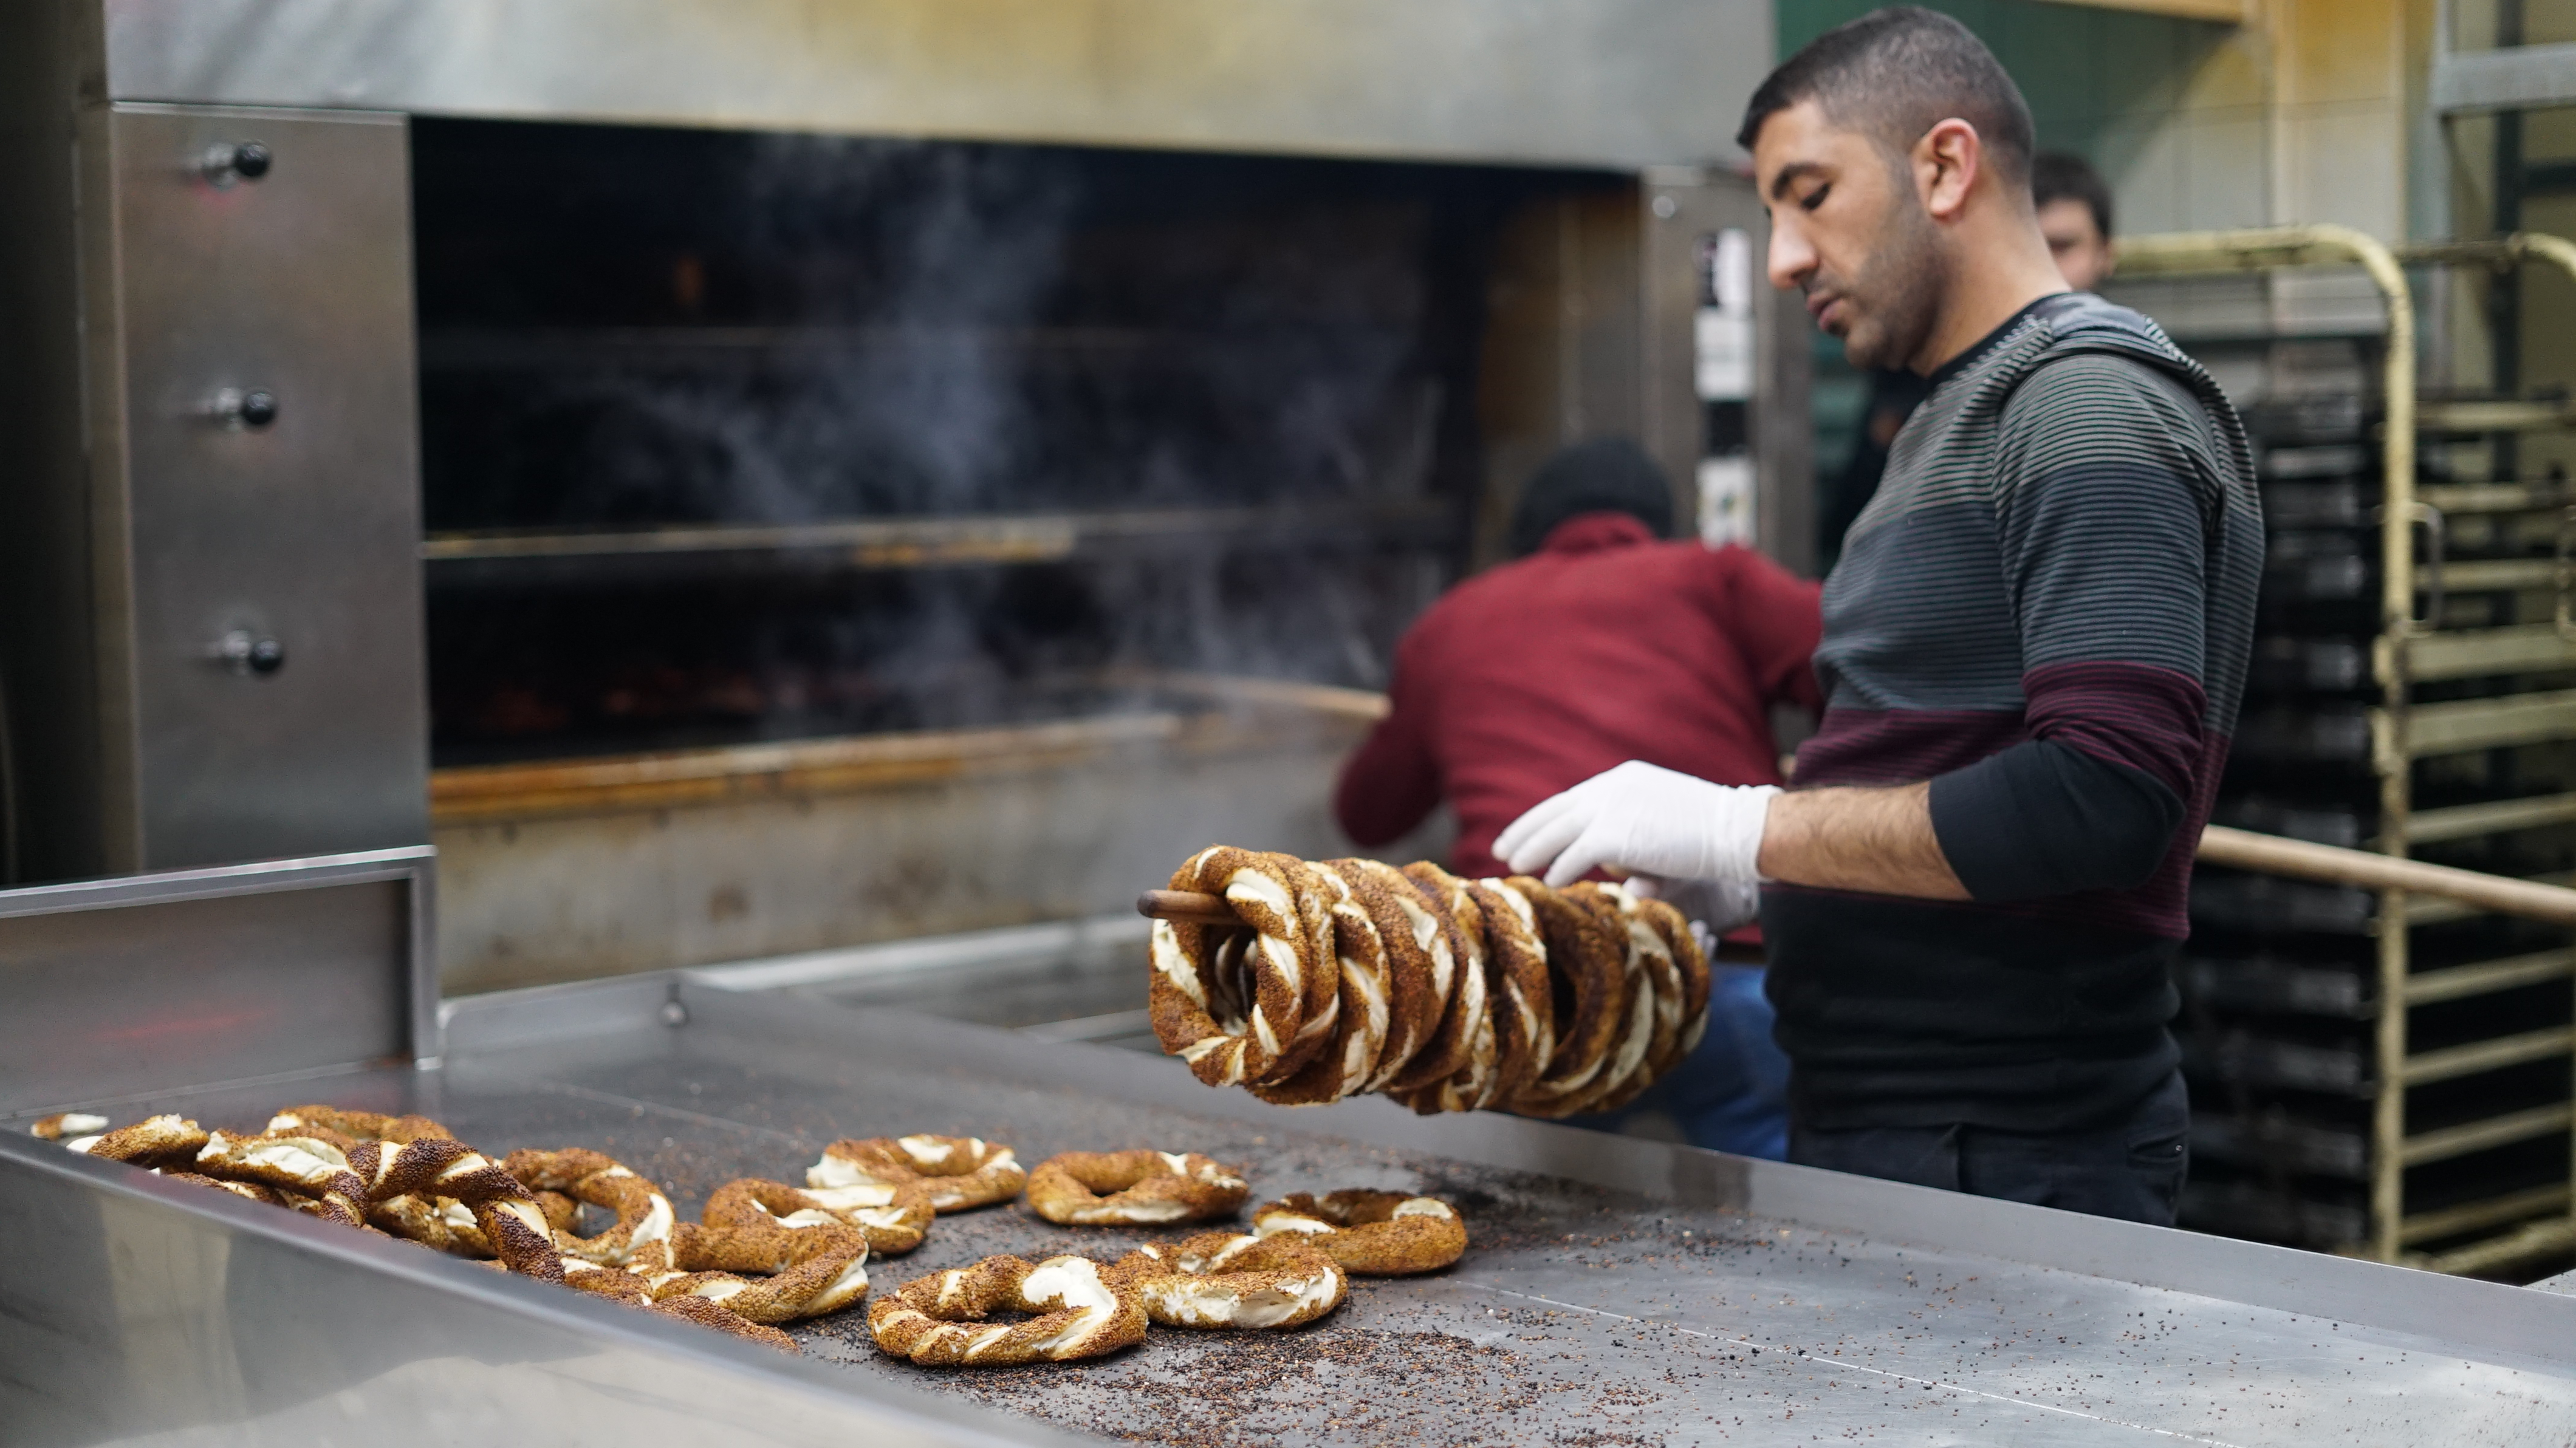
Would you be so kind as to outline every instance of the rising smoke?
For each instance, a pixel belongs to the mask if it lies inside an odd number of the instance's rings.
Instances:
[[[508,509],[486,522],[544,526],[795,525],[853,519],[1214,510],[1231,542],[1163,539],[1095,559],[1017,569],[936,568],[858,579],[823,574],[496,610],[477,636],[503,676],[543,671],[562,707],[523,715],[547,734],[737,720],[770,734],[969,726],[1102,705],[1100,679],[1173,669],[1383,686],[1392,636],[1448,579],[1455,539],[1416,519],[1414,552],[1348,546],[1368,510],[1431,504],[1473,348],[1433,295],[1459,258],[1442,250],[1437,201],[1323,175],[1324,165],[841,138],[730,137],[695,239],[666,240],[668,292],[635,307],[634,345],[521,378],[477,464],[526,479],[493,487]],[[1242,531],[1244,519],[1303,518],[1342,538]],[[620,247],[615,192],[591,219],[596,246]],[[670,183],[644,166],[625,182],[641,195]]]

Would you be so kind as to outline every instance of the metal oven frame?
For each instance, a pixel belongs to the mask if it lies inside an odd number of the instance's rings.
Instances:
[[[640,11],[599,0],[333,0],[284,8],[248,0],[38,0],[0,15],[0,183],[17,202],[0,233],[0,310],[18,341],[0,361],[0,410],[25,471],[0,536],[0,783],[12,827],[0,835],[0,883],[424,844],[429,834],[406,120],[429,115],[1597,168],[1638,177],[1632,203],[1560,219],[1513,383],[1532,435],[1495,442],[1486,531],[1495,533],[1510,490],[1554,443],[1599,431],[1633,431],[1686,486],[1700,447],[1689,252],[1711,223],[1760,226],[1731,136],[1734,104],[1769,64],[1770,7],[1752,0],[1426,0],[1394,12],[1361,0],[1121,0],[1117,3],[689,0]],[[1769,418],[1755,427],[1763,539],[1793,565],[1806,558],[1805,323],[1775,305],[1757,371]],[[240,166],[231,148],[252,140],[268,154]]]

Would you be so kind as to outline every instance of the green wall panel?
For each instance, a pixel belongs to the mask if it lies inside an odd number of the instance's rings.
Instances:
[[[2113,176],[2119,175],[2148,128],[2138,123],[2178,106],[2190,77],[2229,31],[2223,25],[2035,0],[1936,0],[1927,7],[1960,19],[1993,49],[2030,103],[2041,147],[2080,153]],[[1783,58],[1830,28],[1880,8],[1867,0],[1778,0],[1776,23]]]
[[[2227,26],[2035,0],[1926,0],[1929,8],[1957,17],[1988,44],[2020,87],[2031,108],[2040,147],[2083,155],[2117,183],[2162,116],[2182,103],[2188,81],[2229,32]],[[1838,477],[1853,450],[1869,383],[1846,364],[1839,341],[1817,333],[1813,411],[1819,479],[1825,484]],[[1778,0],[1775,15],[1782,59],[1832,27],[1880,8],[1873,0]],[[1838,539],[1820,539],[1820,557],[1829,561],[1838,551]]]

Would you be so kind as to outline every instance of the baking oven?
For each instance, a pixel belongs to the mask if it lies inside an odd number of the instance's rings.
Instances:
[[[1678,516],[1805,560],[1804,324],[1753,285],[1761,216],[1727,135],[1771,48],[1765,6],[1658,1],[1239,6],[1185,0],[1102,7],[680,4],[637,16],[538,0],[297,6],[133,1],[39,7],[8,22],[27,83],[12,90],[14,147],[7,286],[37,335],[6,391],[32,459],[8,537],[9,872],[27,880],[437,843],[450,990],[758,956],[1100,912],[1210,838],[1337,854],[1325,804],[1332,767],[1367,724],[1402,626],[1442,588],[1496,557],[1518,483],[1562,443],[1617,432],[1642,441],[1675,480]]]

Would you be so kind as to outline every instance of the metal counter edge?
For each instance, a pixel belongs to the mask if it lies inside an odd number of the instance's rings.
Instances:
[[[167,1348],[174,1326],[184,1339],[187,1372],[219,1367],[226,1325],[185,1315],[230,1316],[233,1335],[257,1327],[227,1276],[257,1277],[256,1258],[274,1253],[301,1279],[340,1273],[364,1285],[364,1292],[316,1294],[352,1304],[348,1323],[296,1325],[363,1335],[413,1288],[428,1293],[439,1318],[428,1333],[447,1369],[494,1377],[512,1367],[623,1352],[640,1355],[677,1406],[693,1371],[721,1378],[722,1398],[686,1403],[696,1413],[781,1443],[840,1443],[861,1432],[865,1441],[956,1448],[1069,1445],[1093,1441],[975,1409],[550,1285],[519,1279],[405,1243],[384,1240],[195,1186],[163,1181],[121,1163],[94,1161],[18,1132],[0,1132],[0,1201],[43,1207],[16,1215],[0,1263],[0,1334],[13,1342],[10,1371],[0,1375],[0,1404],[34,1388],[62,1406],[113,1410],[132,1346],[63,1331],[83,1311],[136,1319]],[[520,1425],[533,1442],[627,1444],[579,1411],[583,1396],[636,1398],[636,1390],[556,1372],[548,1380],[568,1405],[560,1422]],[[79,1280],[79,1250],[50,1249],[27,1234],[41,1217],[95,1214],[115,1281]],[[331,1381],[335,1364],[307,1352],[294,1365],[314,1375],[299,1384],[247,1384],[239,1400],[270,1405],[334,1392],[363,1412],[372,1378]],[[179,1273],[202,1268],[215,1290],[202,1300],[131,1301],[157,1268]],[[440,1426],[367,1411],[368,1439],[389,1448],[408,1442],[447,1441]],[[156,1227],[195,1235],[206,1249],[193,1261],[149,1251]],[[190,1431],[250,1426],[248,1415],[232,1422],[186,1423]],[[86,1426],[75,1441],[100,1441]]]

